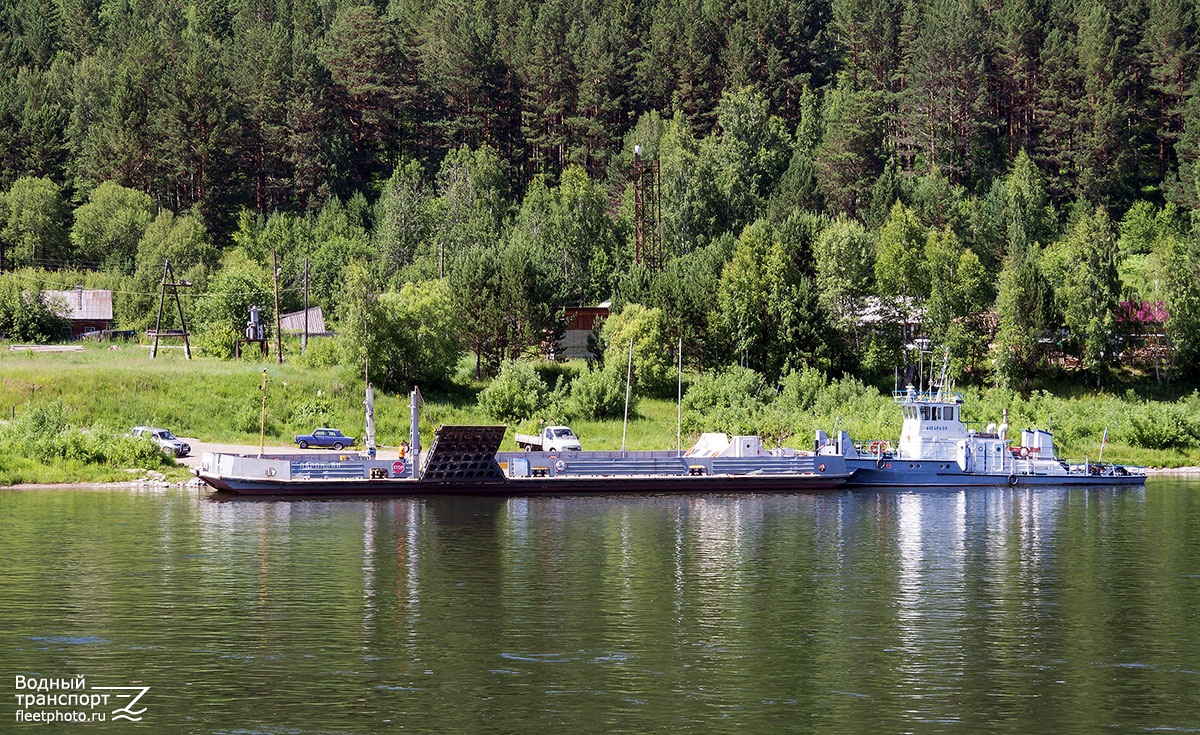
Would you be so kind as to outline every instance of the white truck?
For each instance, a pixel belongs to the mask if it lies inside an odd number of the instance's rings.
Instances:
[[[556,452],[561,451],[581,451],[581,445],[579,439],[570,427],[564,426],[546,426],[539,435],[533,435],[517,433],[515,438],[519,448],[528,451]]]

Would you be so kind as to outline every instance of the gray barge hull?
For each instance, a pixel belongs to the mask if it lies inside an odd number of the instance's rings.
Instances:
[[[497,453],[504,431],[504,426],[442,426],[419,470],[409,462],[347,456],[331,459],[323,455],[265,457],[205,452],[196,476],[218,491],[243,495],[285,497],[297,496],[462,495],[586,495],[686,493],[749,493],[822,491],[841,487],[851,475],[843,458],[806,455],[748,457],[685,457],[672,452]]]

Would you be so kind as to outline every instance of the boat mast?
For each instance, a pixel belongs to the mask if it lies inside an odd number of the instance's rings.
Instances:
[[[627,371],[627,379],[622,437],[621,452],[626,451],[626,438],[628,418],[629,405],[631,393],[632,365],[633,339],[631,336],[629,343],[629,351]]]
[[[681,446],[681,411],[682,389],[682,337],[679,337],[678,348],[677,396],[677,455],[682,457]]]
[[[365,437],[364,444],[369,457],[374,457],[377,450],[375,442],[374,403],[374,396],[373,387],[368,381],[366,388],[364,404],[365,410]]]
[[[413,476],[416,477],[420,461],[419,406],[421,399],[419,388],[415,385],[410,395],[410,447],[412,459],[411,460],[413,467]]]

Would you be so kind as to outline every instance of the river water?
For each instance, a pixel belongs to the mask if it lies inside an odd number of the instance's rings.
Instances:
[[[196,489],[91,489],[0,492],[0,732],[345,733],[773,733],[1200,732],[1200,482],[1154,479],[1143,489],[1014,489],[733,496],[490,499],[454,498],[271,502],[216,499]],[[69,678],[85,700],[51,699]],[[44,722],[74,712],[90,722]],[[114,721],[120,706],[138,714]],[[86,694],[112,695],[95,706]]]

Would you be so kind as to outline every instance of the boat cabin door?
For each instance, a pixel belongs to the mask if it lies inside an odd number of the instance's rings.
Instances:
[[[970,445],[965,441],[960,441],[956,443],[956,461],[962,471],[967,472],[970,466],[972,458]]]

